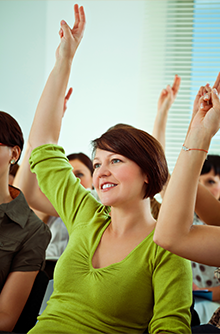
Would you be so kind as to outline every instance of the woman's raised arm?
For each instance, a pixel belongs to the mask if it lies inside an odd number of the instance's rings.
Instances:
[[[192,226],[199,176],[211,139],[218,130],[220,126],[220,103],[218,94],[216,89],[207,88],[211,97],[208,101],[202,96],[200,99],[200,108],[191,123],[184,146],[180,154],[173,172],[165,194],[159,215],[154,237],[154,241],[162,247],[176,254],[194,261],[206,264],[220,266],[219,254],[220,250],[219,242],[220,234],[220,228],[212,226]]]
[[[73,58],[83,36],[85,25],[85,15],[83,7],[79,7],[76,3],[74,6],[75,22],[72,29],[68,26],[66,22],[62,20],[59,34],[60,36],[60,43],[56,51],[56,60],[55,65],[50,74],[38,104],[34,119],[29,136],[29,142],[32,149],[38,146],[49,143],[56,144],[58,141],[61,125],[63,113],[63,103],[68,82]]]
[[[174,81],[172,87],[169,85],[167,85],[166,89],[163,89],[159,97],[158,102],[158,106],[152,134],[160,143],[165,151],[165,137],[166,127],[169,109],[170,109],[178,93],[180,85],[181,79],[178,75],[175,75]]]

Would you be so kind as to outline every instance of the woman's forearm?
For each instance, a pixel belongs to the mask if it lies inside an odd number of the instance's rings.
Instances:
[[[71,61],[60,58],[56,62],[54,67],[50,74],[38,104],[33,123],[31,129],[29,137],[29,142],[32,149],[36,147],[47,143],[51,143],[56,144],[58,141],[62,120],[63,114],[63,105],[71,68]]]
[[[161,246],[177,254],[182,255],[181,245],[186,242],[193,222],[193,215],[198,183],[198,179],[206,154],[205,152],[197,150],[187,151],[182,150],[180,154],[170,180],[166,192],[160,211],[154,238],[155,242]],[[199,132],[194,131],[193,133],[189,133],[185,145],[190,148],[207,149],[209,146],[210,140]]]
[[[42,212],[47,215],[58,216],[57,212],[49,201],[46,197],[41,191],[38,185],[35,173],[34,175],[30,170],[29,159],[31,151],[29,144],[28,144],[21,164],[17,172],[13,182],[13,186],[19,188],[23,193],[29,205],[34,209]],[[42,216],[38,218],[42,219]]]

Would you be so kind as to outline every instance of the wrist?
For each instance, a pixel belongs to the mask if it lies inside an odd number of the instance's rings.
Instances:
[[[200,129],[192,128],[194,129],[190,129],[190,130],[188,133],[184,143],[184,146],[192,150],[193,149],[201,150],[204,151],[204,152],[209,150],[209,148],[211,140],[212,137],[207,135],[208,134],[204,132]]]

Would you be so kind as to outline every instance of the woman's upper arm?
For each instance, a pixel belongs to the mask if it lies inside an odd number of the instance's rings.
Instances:
[[[25,305],[31,291],[34,282],[37,275],[38,271],[32,271],[28,272],[11,272],[8,276],[0,295],[0,331],[12,331],[17,322],[22,311]]]
[[[80,184],[80,180],[76,178],[72,172],[72,167],[69,163],[62,148],[56,145],[44,145],[33,150],[30,160],[31,170],[36,173],[39,184],[42,190],[52,204],[67,227],[68,231],[73,222],[77,223],[77,217],[85,219],[88,221],[94,217],[94,213],[100,204],[94,198],[90,193],[91,192],[87,190]]]

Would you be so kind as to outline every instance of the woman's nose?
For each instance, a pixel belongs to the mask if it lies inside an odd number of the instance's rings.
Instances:
[[[213,191],[211,191],[214,197],[219,200],[220,196],[220,181],[213,189]]]
[[[98,176],[99,178],[107,176],[109,176],[111,173],[107,165],[102,164],[99,168],[98,171]]]

